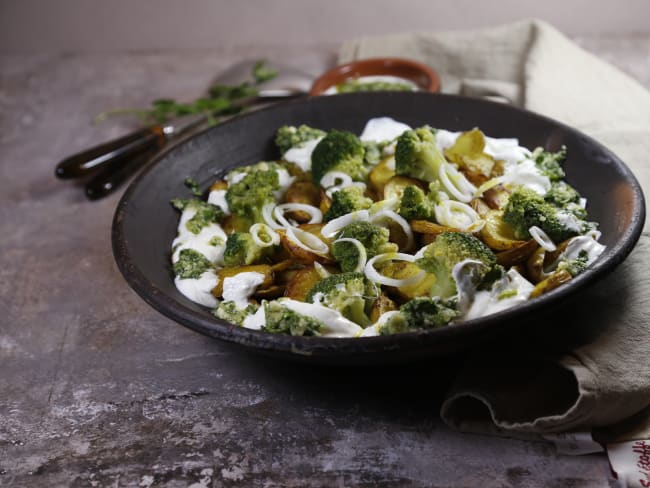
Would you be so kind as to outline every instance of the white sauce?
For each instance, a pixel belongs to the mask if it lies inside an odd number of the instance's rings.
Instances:
[[[377,82],[396,83],[408,85],[411,87],[412,91],[417,91],[418,87],[415,83],[407,79],[399,77],[387,75],[374,75],[370,76],[362,76],[353,79],[362,83],[373,83]],[[325,95],[333,95],[339,93],[336,85],[330,87],[322,93]]]
[[[549,178],[541,173],[533,161],[529,159],[525,159],[520,162],[506,162],[502,179],[504,186],[508,187],[513,186],[522,186],[536,192],[541,195],[545,195],[551,188],[551,183]]]
[[[475,291],[472,301],[462,317],[467,320],[481,317],[496,313],[518,305],[528,300],[530,294],[535,286],[529,282],[515,270],[511,268],[502,280],[494,284],[491,290]],[[507,296],[513,293],[512,296]]]
[[[486,145],[484,151],[487,154],[491,156],[496,160],[503,160],[507,165],[511,164],[515,164],[529,157],[531,153],[527,148],[520,146],[517,138],[493,138],[485,136]]]
[[[379,117],[370,119],[366,124],[360,137],[361,141],[371,141],[378,142],[391,141],[399,136],[404,132],[412,128],[406,124],[397,121],[389,117]]]
[[[363,331],[361,327],[355,323],[345,318],[342,314],[337,311],[318,304],[307,303],[289,299],[283,299],[279,302],[284,306],[295,312],[315,319],[323,323],[325,327],[322,331],[322,336],[335,338],[354,337]]]
[[[247,307],[249,298],[255,291],[258,286],[263,283],[265,277],[264,274],[256,272],[243,272],[230,277],[225,278],[223,284],[223,301],[233,301],[239,310]]]
[[[561,225],[568,229],[579,233],[582,229],[579,219],[572,213],[564,210],[559,210],[556,215]]]
[[[288,188],[293,182],[295,179],[295,177],[291,176],[287,170],[283,168],[277,170],[279,185],[279,189],[275,193],[276,202],[280,200]]]
[[[230,215],[231,213],[227,202],[225,196],[228,190],[224,189],[220,189],[218,190],[214,190],[209,193],[208,199],[208,203],[218,206],[222,209],[225,215]]]
[[[291,148],[282,156],[284,160],[296,164],[304,171],[311,171],[311,156],[316,146],[322,139],[322,137],[314,139],[305,142],[300,146]]]
[[[223,256],[227,235],[219,224],[212,223],[202,228],[199,234],[194,234],[187,229],[186,224],[196,213],[195,209],[188,208],[182,212],[178,227],[178,234],[172,243],[172,249],[175,249],[172,256],[172,262],[174,263],[178,261],[181,249],[192,249],[203,254],[210,261],[219,265],[223,265]],[[219,238],[223,242],[219,245],[211,245],[210,241],[215,238]]]
[[[224,179],[231,185],[236,183],[242,180],[247,174],[246,172],[234,172],[227,175],[226,175]]]
[[[457,138],[461,135],[462,132],[452,132],[447,130],[441,129],[437,129],[436,134],[436,143],[438,150],[442,152],[446,149],[450,147],[455,143]]]
[[[246,317],[243,322],[243,327],[248,329],[259,330],[264,326],[266,321],[265,316],[264,306],[260,306],[257,311],[253,314]]]
[[[565,258],[569,260],[573,260],[579,257],[579,255],[582,251],[586,251],[588,256],[587,263],[589,265],[595,261],[604,251],[607,248],[588,235],[584,236],[578,236],[571,239],[563,253],[562,253],[558,259]]]
[[[180,293],[190,300],[201,305],[212,308],[216,307],[218,303],[216,298],[211,293],[212,289],[218,284],[219,277],[211,270],[205,272],[197,279],[181,279],[177,276],[174,281],[176,287]]]

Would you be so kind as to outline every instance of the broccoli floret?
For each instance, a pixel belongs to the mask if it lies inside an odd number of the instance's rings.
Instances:
[[[395,170],[397,175],[404,175],[427,181],[433,181],[438,178],[440,166],[445,163],[444,158],[436,146],[435,130],[427,126],[413,130],[407,130],[398,137],[395,152],[395,159],[396,163]]]
[[[186,222],[186,228],[191,232],[195,234],[199,234],[203,228],[213,223],[219,223],[224,216],[223,210],[218,206],[196,199],[174,199],[170,202],[175,208],[181,211],[188,210],[195,210],[195,215]]]
[[[424,297],[418,297],[409,301],[400,307],[400,313],[392,316],[380,329],[380,334],[384,335],[422,330],[437,328],[446,325],[459,315],[454,303],[450,301],[444,301],[437,297],[430,298]]]
[[[232,213],[248,220],[251,224],[263,221],[262,210],[263,206],[267,203],[275,201],[274,192],[279,189],[279,177],[277,171],[273,169],[264,170],[260,169],[246,173],[244,177],[239,181],[228,186],[225,198]]]
[[[298,127],[292,126],[284,126],[278,129],[275,140],[275,143],[282,155],[292,148],[301,146],[307,141],[323,137],[327,134],[322,130],[310,127],[306,125],[302,125]]]
[[[533,226],[539,227],[555,242],[560,242],[581,232],[586,223],[580,221],[566,211],[564,217],[569,216],[573,218],[560,218],[562,210],[545,201],[543,197],[532,190],[521,187],[515,190],[510,196],[503,213],[503,221],[512,228],[515,239],[530,239],[529,229]]]
[[[367,168],[364,164],[364,146],[357,136],[349,132],[344,131],[332,130],[317,144],[311,156],[312,166],[312,175],[314,183],[319,184],[323,176],[330,171],[341,171],[351,176],[353,180],[360,181],[364,181],[368,172]]]
[[[409,185],[404,188],[398,212],[402,217],[409,220],[414,219],[429,220],[433,219],[435,203],[430,199],[429,199],[422,189],[414,185]]]
[[[246,232],[234,232],[228,236],[223,256],[224,262],[226,266],[231,266],[250,265],[255,263],[261,261],[273,247],[261,247],[255,243],[251,234]]]
[[[345,317],[363,327],[369,326],[371,322],[366,312],[367,306],[379,296],[379,289],[361,273],[349,272],[331,275],[316,284],[307,294],[306,302],[320,304],[338,311]]]
[[[558,263],[557,270],[565,270],[569,272],[574,277],[579,274],[583,272],[588,266],[589,256],[587,250],[581,250],[578,255],[575,259],[568,259],[564,258]]]
[[[226,301],[220,303],[213,313],[216,317],[220,318],[234,324],[241,326],[248,315],[252,315],[258,310],[258,306],[249,303],[245,308],[238,308],[234,301]]]
[[[262,328],[262,330],[273,333],[284,334],[289,334],[295,336],[320,336],[324,327],[323,323],[311,317],[300,314],[282,305],[281,301],[272,301],[264,304],[265,318],[265,324]]]
[[[430,244],[424,249],[422,258],[416,260],[416,264],[426,271],[435,275],[436,280],[430,292],[431,296],[437,296],[443,298],[447,298],[457,294],[456,285],[452,275],[452,271],[455,265],[467,259],[480,261],[486,266],[479,272],[476,279],[481,280],[496,266],[496,258],[493,252],[483,242],[469,234],[457,232],[444,232],[437,236],[434,242]]]
[[[176,276],[182,279],[197,279],[205,272],[213,268],[212,263],[201,253],[192,249],[182,249],[179,254],[179,258],[177,262],[173,264],[173,270]]]
[[[542,174],[548,177],[553,182],[561,180],[565,177],[565,173],[561,165],[566,158],[566,147],[562,146],[560,150],[554,153],[553,152],[545,151],[542,148],[538,148],[532,153],[531,157]]]
[[[332,201],[330,207],[324,215],[324,221],[328,221],[354,211],[369,209],[373,203],[372,199],[365,197],[363,188],[356,186],[351,186],[335,192],[332,196]]]
[[[338,234],[337,238],[352,238],[357,240],[364,246],[368,260],[378,254],[392,252],[397,252],[399,246],[389,241],[389,230],[366,221],[359,221],[351,223],[347,226]],[[359,252],[356,246],[352,243],[348,241],[335,241],[332,247],[332,254],[339,263],[343,272],[348,272],[352,271],[356,268],[359,258]]]
[[[391,142],[389,141],[384,141],[380,142],[374,141],[362,141],[364,149],[364,160],[367,165],[373,166],[379,163],[383,156],[383,151],[386,146]]]
[[[570,185],[563,181],[553,182],[550,189],[543,198],[548,202],[558,207],[564,207],[570,203],[578,203],[580,199],[580,194]]]

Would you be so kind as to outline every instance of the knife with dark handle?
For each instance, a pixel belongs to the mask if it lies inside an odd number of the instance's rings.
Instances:
[[[175,139],[199,127],[207,121],[207,116],[203,114],[186,116],[164,125],[157,125],[141,129],[111,141],[99,145],[66,158],[56,166],[55,175],[62,179],[90,178],[86,185],[86,196],[90,199],[98,199],[108,194],[126,180],[155,154],[163,148],[170,140]],[[256,96],[248,97],[233,101],[232,107],[242,108],[257,104],[303,96],[305,92],[290,90],[270,90],[261,92]]]

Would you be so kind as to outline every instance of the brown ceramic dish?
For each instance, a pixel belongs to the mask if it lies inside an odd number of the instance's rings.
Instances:
[[[485,338],[497,333],[526,344],[535,317],[547,312],[554,314],[538,328],[545,332],[550,322],[569,329],[578,319],[564,306],[556,314],[552,308],[571,299],[579,300],[578,293],[604,277],[628,256],[640,236],[645,216],[644,199],[638,182],[621,160],[597,142],[576,130],[545,117],[502,104],[462,97],[415,92],[382,92],[319,97],[284,103],[243,116],[202,132],[164,155],[137,177],[120,201],[113,221],[113,250],[118,266],[128,282],[141,297],[160,312],[183,325],[203,334],[243,346],[250,350],[280,357],[332,364],[375,363],[399,361],[456,353],[484,343]],[[599,222],[606,251],[588,270],[565,285],[512,309],[459,324],[422,332],[366,338],[340,339],[278,335],[238,327],[215,318],[208,309],[186,299],[175,289],[169,251],[180,218],[168,202],[173,198],[189,196],[183,181],[190,176],[205,191],[217,177],[231,168],[279,157],[273,141],[277,128],[285,124],[305,124],[324,129],[335,128],[359,133],[369,118],[386,115],[413,126],[430,125],[451,130],[467,130],[477,126],[492,137],[517,137],[522,145],[557,150],[564,144],[569,149],[565,167],[567,180],[587,198],[590,218]]]
[[[411,60],[399,58],[372,58],[339,65],[319,76],[313,83],[310,91],[310,95],[321,95],[331,87],[340,84],[347,80],[365,76],[387,75],[402,78],[413,82],[421,91],[440,92],[440,81],[436,72],[428,66]]]

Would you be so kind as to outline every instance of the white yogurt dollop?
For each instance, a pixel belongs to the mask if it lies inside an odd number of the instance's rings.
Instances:
[[[212,289],[218,284],[219,277],[211,270],[205,272],[197,279],[183,279],[176,277],[174,281],[176,287],[180,293],[190,300],[201,305],[212,308],[216,307],[218,303],[216,298],[211,293]]]
[[[225,278],[223,284],[223,301],[233,301],[238,309],[244,309],[248,305],[248,301],[250,297],[255,291],[258,286],[263,283],[265,277],[264,274],[256,272],[243,272],[230,277]]]
[[[389,117],[379,117],[368,120],[365,126],[360,137],[362,141],[378,142],[391,141],[399,136],[404,132],[412,128],[408,125],[395,120]]]

